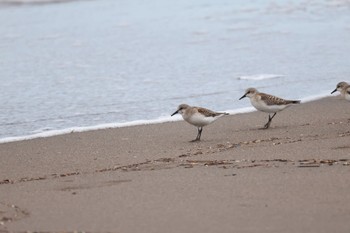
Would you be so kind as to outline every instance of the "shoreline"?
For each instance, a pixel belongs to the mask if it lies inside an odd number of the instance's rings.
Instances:
[[[170,122],[182,121],[183,120],[181,116],[176,116],[172,117],[160,117],[155,119],[145,120],[137,120],[128,122],[118,123],[109,123],[90,126],[82,127],[74,127],[62,129],[45,131],[43,132],[21,136],[16,136],[10,137],[0,138],[0,144],[13,142],[30,140],[38,138],[42,138],[51,137],[73,133],[87,132],[92,131],[98,130],[119,128],[126,127],[146,125],[167,123]],[[246,107],[237,109],[229,110],[223,110],[223,112],[227,112],[231,115],[233,115],[246,113],[258,111],[248,103],[251,107]],[[327,94],[323,94],[315,95],[306,97],[301,99],[301,104],[319,100],[325,98],[334,96],[336,95]]]

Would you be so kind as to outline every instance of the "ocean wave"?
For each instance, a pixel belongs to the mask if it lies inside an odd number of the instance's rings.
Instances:
[[[238,77],[238,80],[254,80],[258,81],[262,80],[273,79],[285,77],[285,75],[271,74],[255,74],[257,75],[252,75],[242,76]]]

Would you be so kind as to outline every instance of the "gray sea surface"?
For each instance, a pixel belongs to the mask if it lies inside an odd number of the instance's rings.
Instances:
[[[217,111],[239,109],[250,105],[248,100],[237,101],[247,87],[255,87],[262,91],[289,99],[301,99],[311,96],[331,93],[338,81],[350,81],[350,2],[345,0],[297,0],[293,1],[249,0],[173,0],[97,0],[39,4],[35,1],[0,1],[0,139],[74,127],[84,127],[107,123],[117,123],[155,119],[168,116],[182,103],[205,107]]]

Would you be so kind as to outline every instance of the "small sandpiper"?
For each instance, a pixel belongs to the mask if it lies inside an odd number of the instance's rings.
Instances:
[[[281,98],[271,95],[263,93],[258,92],[257,89],[253,88],[248,88],[245,94],[238,100],[240,100],[246,97],[249,97],[252,105],[258,110],[260,111],[269,113],[269,115],[268,122],[264,125],[264,129],[268,129],[270,125],[272,120],[277,113],[294,104],[299,104],[301,100],[285,100]],[[270,113],[274,113],[271,118]]]
[[[191,142],[200,141],[202,131],[204,126],[208,125],[212,123],[219,118],[224,115],[230,115],[227,113],[223,113],[215,112],[205,108],[200,107],[190,106],[186,104],[182,104],[178,106],[178,108],[171,116],[176,115],[174,114],[180,113],[185,121],[197,127],[198,128],[198,132],[197,137]]]
[[[332,94],[337,91],[339,91],[342,97],[347,100],[350,101],[350,85],[348,83],[344,82],[339,82],[336,87],[331,93]]]

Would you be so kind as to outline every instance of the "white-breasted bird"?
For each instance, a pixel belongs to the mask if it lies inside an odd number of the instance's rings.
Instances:
[[[347,100],[350,101],[350,85],[346,82],[339,82],[336,87],[331,93],[332,94],[337,91],[339,91],[342,97]]]
[[[178,109],[170,116],[173,116],[178,113],[182,115],[183,119],[190,124],[196,126],[198,130],[198,133],[196,137],[193,141],[200,141],[202,131],[204,126],[208,125],[212,123],[219,118],[224,115],[230,115],[227,113],[223,113],[215,112],[211,110],[205,108],[193,106],[190,106],[186,104],[182,104],[178,106]]]
[[[301,100],[287,100],[271,95],[263,93],[258,92],[258,90],[254,88],[248,88],[245,93],[239,100],[240,100],[246,97],[250,98],[250,101],[253,106],[258,110],[264,112],[269,113],[269,115],[268,122],[264,125],[264,129],[268,129],[270,125],[272,120],[277,113],[277,112],[281,111],[290,106],[295,104],[299,104]],[[275,113],[271,116],[270,117],[270,113]]]

